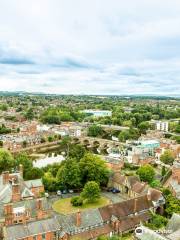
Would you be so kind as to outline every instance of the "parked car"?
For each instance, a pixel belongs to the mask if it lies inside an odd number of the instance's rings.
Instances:
[[[67,191],[70,193],[74,193],[74,191],[70,189],[70,190]]]
[[[67,194],[68,193],[66,189],[65,188],[62,192],[62,194]]]
[[[47,192],[45,192],[45,197],[48,198],[49,197],[49,193]]]
[[[57,192],[58,197],[59,196],[63,195],[62,194],[62,193],[59,189]]]
[[[116,194],[114,193],[120,193],[120,191],[118,189],[114,188],[112,189],[112,193]]]

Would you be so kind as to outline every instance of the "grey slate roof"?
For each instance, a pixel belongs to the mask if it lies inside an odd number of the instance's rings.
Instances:
[[[76,224],[76,213],[71,214],[67,215],[62,215],[58,214],[57,217],[59,221],[63,228],[63,230],[70,233],[71,232],[78,232],[78,230],[87,228],[92,227],[99,226],[103,224],[103,222],[102,218],[98,209],[89,209],[91,210],[83,211],[81,213],[81,223],[80,227],[77,227]]]
[[[6,239],[9,240],[15,240],[27,237],[27,236],[31,236],[50,231],[54,231],[61,230],[61,227],[57,219],[55,218],[48,218],[50,219],[46,219],[33,222],[30,222],[25,225],[21,224],[17,225],[9,226],[6,227]]]
[[[34,179],[36,180],[31,180],[25,181],[25,183],[28,188],[35,187],[39,187],[43,186],[42,180],[40,179]]]
[[[12,175],[14,179],[14,176],[17,180],[17,182],[20,186],[20,190],[22,198],[27,198],[32,197],[34,196],[30,189],[32,187],[39,187],[43,186],[42,180],[40,179],[25,181],[23,179],[20,174],[21,173],[13,173],[9,175],[11,179]],[[3,184],[3,177],[4,176],[0,175],[0,201],[1,205],[3,203],[5,204],[11,202],[12,196],[12,185],[10,182],[6,184]]]

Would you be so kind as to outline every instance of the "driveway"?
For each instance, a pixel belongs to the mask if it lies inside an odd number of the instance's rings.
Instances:
[[[124,201],[130,198],[128,198],[128,197],[120,193],[105,192],[105,191],[101,194],[111,200],[112,203],[116,203]]]

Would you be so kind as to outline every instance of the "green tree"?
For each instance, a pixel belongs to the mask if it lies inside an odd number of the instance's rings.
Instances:
[[[150,183],[154,180],[155,172],[152,166],[148,164],[142,166],[137,170],[137,174],[139,175],[141,181],[147,182]]]
[[[167,189],[163,190],[163,193],[165,197],[166,202],[165,207],[165,212],[168,217],[171,217],[173,213],[177,213],[180,214],[180,200],[173,196],[172,193],[168,191],[170,189],[165,190]]]
[[[166,174],[166,170],[165,166],[162,166],[161,173],[162,177],[163,176]]]
[[[71,204],[74,206],[82,206],[83,205],[83,201],[82,197],[78,196],[75,196],[71,198]]]
[[[119,141],[124,142],[129,139],[130,139],[130,134],[128,130],[125,130],[121,131],[118,137],[119,139]]]
[[[3,173],[1,172],[11,170],[14,165],[14,160],[10,152],[4,149],[0,149],[0,173]]]
[[[180,133],[180,123],[176,126],[175,131],[176,133]]]
[[[153,188],[160,188],[161,186],[161,184],[159,180],[156,179],[154,180],[150,183],[150,186]]]
[[[87,132],[88,136],[94,137],[101,136],[103,134],[103,130],[102,127],[94,124],[95,125],[91,125],[88,129],[88,134]]]
[[[98,184],[94,181],[90,181],[86,183],[82,192],[81,195],[82,198],[91,203],[97,201],[100,197],[100,189]]]
[[[57,185],[57,181],[50,172],[48,172],[44,174],[43,179],[43,183],[46,191],[47,190],[51,192],[53,192],[57,190],[58,189]]]
[[[25,148],[27,147],[27,141],[25,139],[22,143],[22,147]]]
[[[86,153],[82,159],[80,161],[80,168],[82,179],[82,184],[84,184],[89,181],[95,181],[100,185],[106,185],[108,180],[109,175],[109,171],[104,160],[103,160],[98,156],[95,155],[91,153]]]
[[[32,108],[29,108],[25,114],[26,119],[31,120],[34,118],[34,113]]]
[[[32,171],[27,172],[26,175],[26,179],[29,180],[37,179],[42,178],[44,174],[43,170],[36,167],[35,167],[30,170]]]
[[[163,154],[160,156],[160,160],[164,163],[167,164],[172,165],[174,161],[174,157],[172,151],[168,149],[166,150],[165,150]]]
[[[16,167],[20,167],[19,166],[21,163],[23,166],[23,170],[25,180],[26,178],[26,174],[30,174],[28,173],[31,172],[32,167],[33,169],[33,164],[31,159],[28,157],[27,153],[23,152],[25,153],[19,153],[15,158],[15,163]]]
[[[86,150],[82,145],[78,144],[79,145],[72,145],[69,152],[69,157],[76,158],[74,159],[80,160],[84,155],[86,151]]]
[[[150,228],[156,230],[154,229],[159,229],[166,226],[167,222],[168,222],[167,218],[164,217],[160,215],[156,214],[152,214],[152,218],[151,218],[149,223],[147,224],[148,228],[149,226]]]
[[[65,160],[61,167],[59,169],[57,175],[58,182],[59,182],[65,187],[69,188],[73,188],[73,189],[81,187],[81,172],[78,164],[76,160],[74,159],[69,159]]]
[[[148,122],[143,121],[143,123],[142,121],[139,125],[138,123],[138,128],[140,131],[140,133],[145,134],[146,134],[146,132],[149,128],[150,126]]]

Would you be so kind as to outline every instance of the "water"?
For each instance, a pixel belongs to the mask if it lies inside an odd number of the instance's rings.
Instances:
[[[38,168],[42,168],[47,166],[47,165],[56,163],[60,163],[65,159],[64,156],[60,155],[56,155],[55,153],[52,153],[52,156],[46,156],[42,158],[38,159],[34,161],[33,162],[33,166]]]

